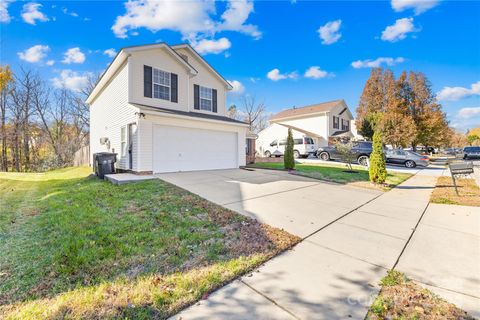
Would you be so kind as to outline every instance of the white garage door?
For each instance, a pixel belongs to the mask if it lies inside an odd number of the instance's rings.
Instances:
[[[238,167],[238,160],[237,133],[233,132],[229,132],[170,126],[154,126],[153,133],[153,170],[155,173],[184,171],[205,170],[234,168]]]

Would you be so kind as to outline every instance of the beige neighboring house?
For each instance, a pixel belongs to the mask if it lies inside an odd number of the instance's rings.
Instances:
[[[345,136],[346,137],[352,138],[351,125],[353,117],[348,107],[343,99],[301,107],[296,107],[284,110],[274,115],[270,119],[270,126],[258,133],[257,146],[257,153],[262,157],[273,141],[286,139],[288,133],[288,129],[291,128],[294,139],[302,137],[311,137],[317,147],[328,145],[330,138]]]
[[[107,151],[117,153],[117,169],[139,173],[154,173],[184,171],[235,168],[246,164],[246,136],[249,125],[227,117],[226,94],[233,87],[190,46],[186,44],[171,46],[165,43],[128,47],[121,49],[102,76],[86,101],[90,107],[90,142],[91,154]]]

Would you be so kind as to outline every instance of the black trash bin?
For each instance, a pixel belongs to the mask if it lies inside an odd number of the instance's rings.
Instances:
[[[115,167],[114,165],[116,161],[116,153],[104,152],[100,152],[102,153],[96,153],[92,156],[94,157],[93,162],[95,174],[100,178],[103,179],[105,175],[106,174],[110,174],[115,173]]]

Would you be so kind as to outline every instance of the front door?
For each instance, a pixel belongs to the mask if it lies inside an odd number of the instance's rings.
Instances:
[[[128,166],[129,170],[132,170],[133,168],[133,125],[135,124],[129,124],[128,126],[127,133],[128,151]]]

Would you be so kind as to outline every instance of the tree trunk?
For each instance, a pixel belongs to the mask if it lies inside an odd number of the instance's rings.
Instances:
[[[8,167],[7,152],[7,148],[6,129],[6,123],[5,119],[2,114],[2,121],[1,119],[2,124],[1,131],[2,140],[1,153],[1,166],[3,171],[8,172]]]
[[[19,142],[18,132],[15,132],[14,143],[14,162],[15,168],[17,172],[20,172],[20,165]]]
[[[28,171],[30,166],[30,150],[29,145],[30,147],[29,140],[29,119],[30,105],[30,101],[31,89],[29,88],[28,87],[26,100],[24,108],[24,116],[22,128],[23,134],[23,146],[24,150],[25,166],[25,171]]]

